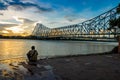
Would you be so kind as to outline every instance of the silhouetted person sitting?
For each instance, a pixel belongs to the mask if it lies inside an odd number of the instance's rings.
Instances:
[[[30,65],[35,65],[36,66],[37,62],[36,64],[37,60],[37,57],[38,53],[36,49],[35,51],[35,46],[32,46],[31,49],[27,54],[27,55],[29,62]]]

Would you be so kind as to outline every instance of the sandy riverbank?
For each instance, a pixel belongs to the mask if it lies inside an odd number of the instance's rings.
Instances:
[[[48,79],[47,78],[45,79],[44,80],[48,80],[52,77],[52,79],[50,80],[53,80],[54,76],[57,80],[58,77],[62,79],[58,79],[61,80],[120,80],[120,76],[119,78],[120,72],[120,54],[106,54],[102,55],[95,55],[77,56],[73,56],[61,57],[53,58],[38,60],[38,65],[37,67],[33,67],[29,65],[25,64],[19,64],[26,61],[26,59],[12,59],[1,61],[0,64],[1,65],[0,68],[0,79],[3,80],[43,80],[40,76],[46,76],[47,74]],[[28,72],[28,68],[32,70],[34,74],[35,75],[31,75],[29,71]],[[46,66],[50,70],[44,68],[39,66]],[[3,65],[5,64],[7,64],[8,65]],[[52,73],[50,72],[52,71]]]

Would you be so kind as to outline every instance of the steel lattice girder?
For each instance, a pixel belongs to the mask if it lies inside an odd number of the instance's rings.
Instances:
[[[117,14],[116,13],[116,9],[117,7],[114,8],[94,18],[83,22],[78,24],[70,25],[62,27],[56,28],[51,28],[53,29],[48,28],[41,24],[39,24],[41,25],[37,24],[33,31],[32,35],[42,37],[66,37],[66,38],[69,37],[74,37],[78,38],[77,37],[79,38],[80,36],[85,37],[83,36],[88,37],[106,37],[110,38],[108,37],[113,37],[115,33],[115,30],[114,29],[108,30],[109,26],[109,20],[112,19],[116,18]]]

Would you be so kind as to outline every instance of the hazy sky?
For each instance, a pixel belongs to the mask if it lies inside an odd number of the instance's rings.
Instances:
[[[0,0],[0,34],[13,33],[23,33],[28,32],[28,33],[32,31],[36,23],[41,23],[46,26],[49,27],[53,27],[51,28],[57,27],[61,27],[61,26],[73,24],[80,23],[86,20],[94,17],[118,5],[120,2],[119,0]]]

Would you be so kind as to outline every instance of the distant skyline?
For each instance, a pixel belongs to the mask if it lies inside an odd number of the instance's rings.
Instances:
[[[34,28],[36,23],[40,23],[50,28],[60,27],[63,26],[67,25],[80,23],[84,21],[95,17],[100,14],[109,10],[117,6],[120,2],[119,0],[0,0],[0,35],[8,35],[6,36],[13,35],[21,35],[25,36],[30,34]]]

